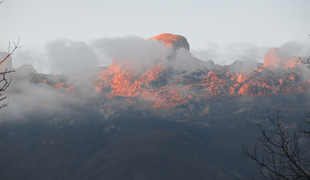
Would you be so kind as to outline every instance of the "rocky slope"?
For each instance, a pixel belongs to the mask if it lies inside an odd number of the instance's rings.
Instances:
[[[151,54],[149,58],[137,61],[133,58],[115,58],[110,66],[94,69],[79,73],[73,74],[49,75],[37,73],[31,65],[23,66],[17,70],[12,87],[10,87],[9,93],[19,92],[23,90],[17,85],[26,79],[37,85],[46,85],[63,93],[71,94],[70,96],[79,96],[86,93],[95,94],[102,102],[104,111],[109,108],[116,106],[123,109],[140,110],[151,109],[155,112],[163,108],[173,111],[179,107],[191,107],[191,104],[200,103],[209,100],[246,96],[256,96],[280,94],[287,93],[291,94],[305,92],[309,89],[309,71],[300,61],[298,57],[293,56],[278,48],[270,49],[266,54],[263,64],[259,63],[251,63],[236,61],[230,65],[223,66],[215,65],[213,61],[202,61],[194,57],[189,51],[189,45],[185,37],[166,33],[151,38],[146,41],[156,41],[165,45],[163,49],[160,53]],[[60,102],[69,104],[72,102]]]
[[[260,176],[254,162],[242,155],[242,146],[252,148],[260,134],[257,123],[268,126],[270,122],[266,117],[266,110],[280,106],[281,116],[285,117],[286,127],[296,131],[298,127],[305,127],[301,120],[310,103],[308,94],[310,70],[299,63],[299,58],[275,48],[267,52],[263,63],[252,63],[236,61],[230,65],[223,66],[217,65],[210,61],[205,62],[193,57],[189,51],[189,44],[185,38],[179,35],[163,34],[147,40],[162,44],[161,52],[151,51],[149,57],[144,59],[126,58],[115,58],[110,66],[87,69],[81,72],[66,74],[39,74],[30,64],[24,65],[8,75],[14,79],[6,91],[10,106],[0,111],[0,179],[117,179],[121,180],[152,179],[232,179],[249,179],[254,175]],[[302,149],[309,150],[309,142],[303,141]],[[6,61],[6,67],[11,67],[11,61]],[[270,110],[270,116],[274,118],[274,113]]]

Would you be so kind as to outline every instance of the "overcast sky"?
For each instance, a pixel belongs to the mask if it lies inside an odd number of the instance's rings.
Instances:
[[[310,0],[304,0],[216,0],[158,0],[154,1],[142,0],[115,0],[111,1],[101,0],[4,0],[0,7],[0,51],[6,51],[9,41],[16,41],[19,36],[23,47],[21,52],[45,47],[48,42],[64,39],[89,43],[97,39],[105,37],[109,38],[124,37],[129,35],[141,37],[146,39],[162,33],[180,34],[186,37],[194,53],[203,57],[208,56],[208,49],[216,47],[231,48],[232,44],[249,44],[258,48],[269,47],[278,47],[288,42],[306,42],[310,31]]]

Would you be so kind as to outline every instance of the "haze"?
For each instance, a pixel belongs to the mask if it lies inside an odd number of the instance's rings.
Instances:
[[[192,53],[202,60],[213,60],[219,64],[228,64],[235,60],[245,60],[249,59],[261,61],[264,54],[269,48],[282,46],[289,43],[302,47],[310,43],[307,39],[310,28],[310,13],[309,8],[310,2],[306,0],[288,1],[290,0],[254,1],[239,0],[235,1],[224,0],[216,1],[167,1],[159,0],[154,2],[133,0],[134,1],[94,1],[68,0],[64,1],[58,0],[51,1],[45,0],[5,0],[0,6],[0,20],[1,24],[0,43],[0,51],[7,51],[8,41],[15,41],[20,37],[23,48],[17,52],[13,62],[14,68],[26,63],[31,63],[40,72],[54,72],[44,65],[49,59],[46,55],[46,44],[64,39],[74,42],[90,44],[95,40],[105,37],[109,38],[135,36],[146,39],[162,33],[170,33],[184,35],[190,44]],[[299,50],[292,54],[304,56],[308,53],[309,47],[304,50]],[[105,65],[109,64],[112,60],[102,61],[98,64]]]

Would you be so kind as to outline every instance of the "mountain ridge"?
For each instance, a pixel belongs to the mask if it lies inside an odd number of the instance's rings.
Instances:
[[[300,61],[298,57],[290,55],[286,52],[278,48],[274,48],[268,51],[264,58],[264,64],[253,62],[248,62],[236,61],[230,65],[219,66],[212,61],[203,61],[196,58],[189,52],[189,45],[185,37],[177,35],[165,33],[153,37],[145,41],[156,40],[164,45],[159,51],[149,52],[147,59],[137,60],[134,56],[127,59],[123,57],[119,58],[114,58],[111,65],[107,67],[98,68],[85,72],[79,72],[71,74],[60,74],[52,75],[37,73],[31,65],[27,65],[17,69],[13,79],[13,83],[6,93],[13,94],[24,90],[18,86],[21,82],[25,83],[25,80],[31,82],[31,86],[44,86],[44,88],[61,93],[65,96],[67,94],[73,97],[68,99],[63,99],[58,103],[63,104],[70,104],[75,103],[72,98],[81,96],[87,94],[102,102],[103,113],[110,112],[108,108],[120,107],[134,111],[145,110],[151,110],[160,114],[167,108],[181,116],[189,110],[178,107],[189,107],[196,103],[211,100],[256,96],[262,96],[280,94],[290,94],[307,92],[310,84],[309,71]],[[41,104],[48,103],[43,101]]]

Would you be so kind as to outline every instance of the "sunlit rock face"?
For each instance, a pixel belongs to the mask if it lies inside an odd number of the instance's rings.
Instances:
[[[168,34],[162,34],[151,38],[158,40],[159,44],[163,42],[164,46],[161,52],[153,52],[155,55],[148,57],[151,59],[146,59],[141,62],[131,61],[133,60],[119,59],[115,58],[110,66],[105,70],[100,72],[100,75],[95,79],[96,89],[99,93],[105,93],[110,98],[118,96],[127,97],[137,97],[143,100],[156,101],[153,105],[155,107],[172,107],[179,103],[186,103],[186,100],[180,96],[178,92],[173,88],[166,87],[167,85],[173,83],[171,80],[176,73],[182,74],[175,69],[178,69],[175,60],[180,52],[174,52],[182,48],[186,50],[188,54],[189,46],[187,41],[183,36]],[[183,63],[181,58],[179,64]]]
[[[204,62],[192,56],[186,49],[189,45],[184,37],[178,35],[165,34],[152,37],[160,42],[164,42],[166,46],[172,49],[178,47],[185,47],[176,50],[176,55],[171,59],[164,57],[156,62],[159,62],[151,65],[143,72],[132,71],[133,65],[124,60],[123,64],[113,62],[110,67],[101,73],[96,80],[98,93],[105,93],[107,97],[112,98],[118,96],[132,98],[139,98],[135,99],[133,105],[138,107],[139,101],[146,100],[151,101],[153,107],[161,107],[170,108],[194,102],[232,97],[268,95],[284,93],[290,93],[303,92],[307,90],[309,86],[308,79],[304,77],[302,71],[298,70],[299,63],[298,58],[287,53],[277,48],[269,50],[266,54],[264,63],[248,62],[235,61],[232,65],[226,66],[221,66],[208,62]],[[184,39],[179,42],[178,39]],[[180,43],[175,46],[174,43]],[[273,67],[273,69],[268,68]]]
[[[189,45],[185,37],[179,35],[167,34],[162,34],[145,40],[155,48],[143,53],[143,59],[141,56],[121,57],[115,57],[111,65],[107,67],[102,67],[86,72],[77,73],[73,75],[69,74],[57,75],[46,75],[38,73],[31,67],[27,65],[28,73],[29,79],[35,84],[41,84],[46,85],[58,91],[79,97],[81,94],[90,93],[95,96],[101,97],[96,101],[102,101],[103,107],[108,108],[115,107],[125,109],[138,110],[153,109],[152,111],[160,113],[159,109],[165,110],[170,109],[169,112],[176,112],[181,115],[185,107],[193,109],[195,103],[202,103],[212,100],[235,97],[273,95],[278,94],[297,93],[309,91],[309,76],[305,75],[305,71],[300,68],[304,65],[299,63],[299,58],[277,48],[272,49],[267,52],[264,59],[264,63],[236,61],[230,65],[221,66],[216,64],[212,61],[202,61],[194,57],[189,51]],[[178,109],[183,106],[183,110]]]
[[[190,48],[186,38],[180,35],[176,35],[167,33],[163,33],[163,34],[158,35],[151,38],[149,39],[155,39],[174,49],[185,48],[183,49],[189,50]]]
[[[264,67],[284,68],[293,68],[300,64],[301,64],[301,62],[298,57],[290,55],[289,53],[285,51],[278,48],[272,48],[274,49],[270,49],[266,54],[264,58]]]

